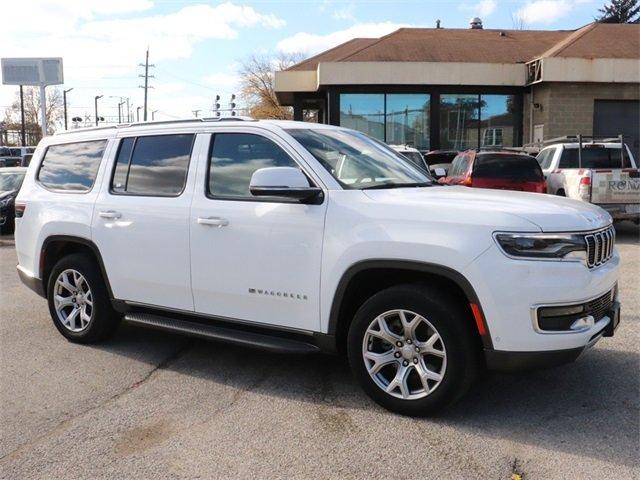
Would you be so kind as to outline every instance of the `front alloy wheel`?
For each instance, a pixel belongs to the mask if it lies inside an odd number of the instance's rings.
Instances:
[[[365,365],[374,383],[385,392],[395,397],[407,400],[419,399],[428,396],[440,385],[447,367],[447,355],[441,336],[433,325],[426,319],[417,313],[407,310],[390,310],[376,317],[370,324],[363,338],[362,353]]]

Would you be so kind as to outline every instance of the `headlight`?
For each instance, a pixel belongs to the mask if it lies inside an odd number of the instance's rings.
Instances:
[[[496,241],[506,255],[516,257],[535,259],[586,261],[586,246],[584,235],[574,234],[539,234],[517,233],[499,233],[495,235]]]

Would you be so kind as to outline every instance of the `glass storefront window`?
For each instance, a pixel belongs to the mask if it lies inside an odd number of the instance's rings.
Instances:
[[[480,108],[479,96],[472,94],[445,94],[440,96],[440,149],[447,150],[464,150],[478,147],[479,143],[478,133]]]
[[[384,121],[384,111],[385,107],[384,102],[384,94],[340,94],[340,125],[344,127],[354,129],[383,141],[385,140]]]
[[[430,146],[430,125],[429,121],[430,117],[430,95],[426,94],[386,94],[386,143],[404,145],[408,144],[420,150],[428,150]]]
[[[481,95],[480,127],[481,131],[482,147],[491,147],[514,146],[514,141],[516,137],[515,104],[516,100],[514,95]]]

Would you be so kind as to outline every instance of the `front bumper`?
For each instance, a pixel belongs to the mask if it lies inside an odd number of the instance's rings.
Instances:
[[[620,258],[615,250],[610,260],[595,268],[589,269],[583,263],[550,261],[522,260],[508,258],[494,245],[468,266],[463,273],[473,286],[481,305],[491,343],[484,346],[492,349],[486,352],[488,364],[538,365],[543,366],[565,363],[578,357],[581,351],[595,343],[602,335],[612,320],[608,315],[600,317],[590,326],[573,331],[541,332],[532,319],[533,308],[542,305],[572,305],[590,301],[614,289],[617,284]],[[509,361],[502,361],[509,356]]]

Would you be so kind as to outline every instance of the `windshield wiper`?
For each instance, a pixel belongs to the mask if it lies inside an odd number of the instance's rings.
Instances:
[[[432,186],[435,184],[432,182],[416,182],[414,183],[383,183],[370,186],[362,187],[362,190],[377,189],[405,188],[422,187]]]

